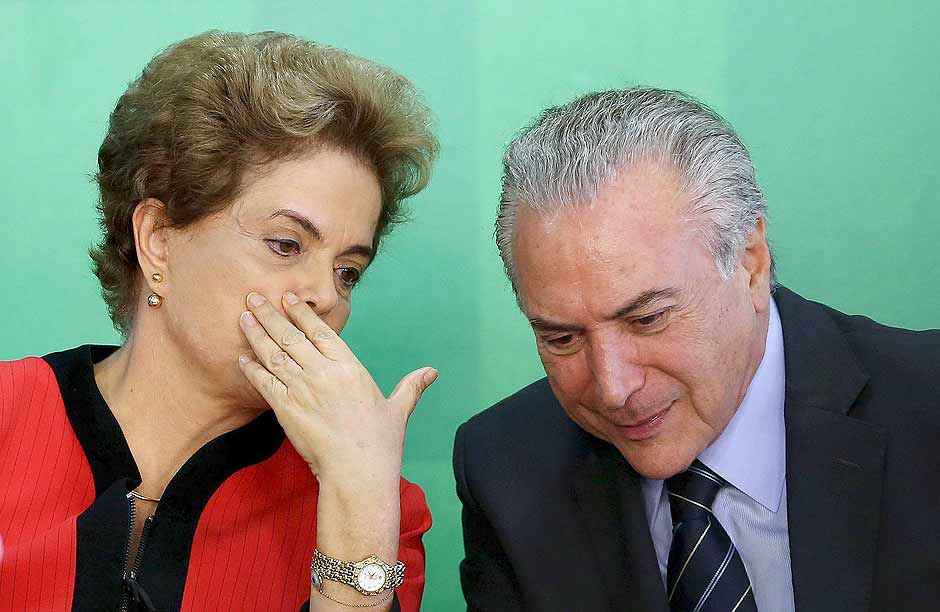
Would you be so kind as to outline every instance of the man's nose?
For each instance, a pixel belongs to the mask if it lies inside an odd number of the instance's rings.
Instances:
[[[589,350],[589,359],[596,387],[595,391],[602,408],[613,411],[622,408],[632,394],[642,388],[645,383],[645,371],[640,361],[635,344],[628,338],[618,334],[614,337],[602,338],[592,343]]]

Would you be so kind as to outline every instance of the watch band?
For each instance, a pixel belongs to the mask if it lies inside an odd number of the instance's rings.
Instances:
[[[329,580],[352,586],[365,595],[378,595],[390,589],[395,589],[403,583],[406,566],[399,560],[393,567],[374,555],[357,562],[339,560],[324,554],[319,549],[315,549],[311,563],[311,577],[315,587],[324,580]],[[372,565],[380,566],[386,577],[380,588],[373,590],[368,590],[363,587],[360,580],[360,574],[363,569]]]

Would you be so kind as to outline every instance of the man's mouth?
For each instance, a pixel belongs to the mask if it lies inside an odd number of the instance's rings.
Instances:
[[[642,420],[631,423],[621,425],[617,424],[618,428],[624,431],[628,438],[637,440],[649,437],[654,434],[659,427],[670,412],[673,402],[665,408],[654,414]]]

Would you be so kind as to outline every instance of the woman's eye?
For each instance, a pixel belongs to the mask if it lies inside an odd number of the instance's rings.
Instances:
[[[343,267],[336,270],[342,284],[346,287],[350,289],[356,285],[360,279],[361,273],[358,269],[349,267]]]
[[[286,257],[300,253],[301,248],[299,243],[293,240],[287,239],[271,239],[266,241],[270,249],[276,254],[282,257]]]

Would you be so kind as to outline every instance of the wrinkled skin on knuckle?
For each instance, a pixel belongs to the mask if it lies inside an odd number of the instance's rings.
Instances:
[[[310,336],[311,341],[324,341],[328,340],[332,338],[334,334],[329,328],[323,327],[316,327],[311,331]]]
[[[284,350],[279,350],[272,354],[270,359],[271,365],[278,368],[282,368],[286,366],[290,359],[290,356]]]
[[[267,392],[273,397],[278,397],[280,394],[280,385],[278,380],[274,377],[267,377],[263,384],[267,387]]]
[[[297,344],[302,342],[306,340],[306,336],[300,331],[296,329],[292,329],[284,334],[281,340],[281,346],[289,346]]]

